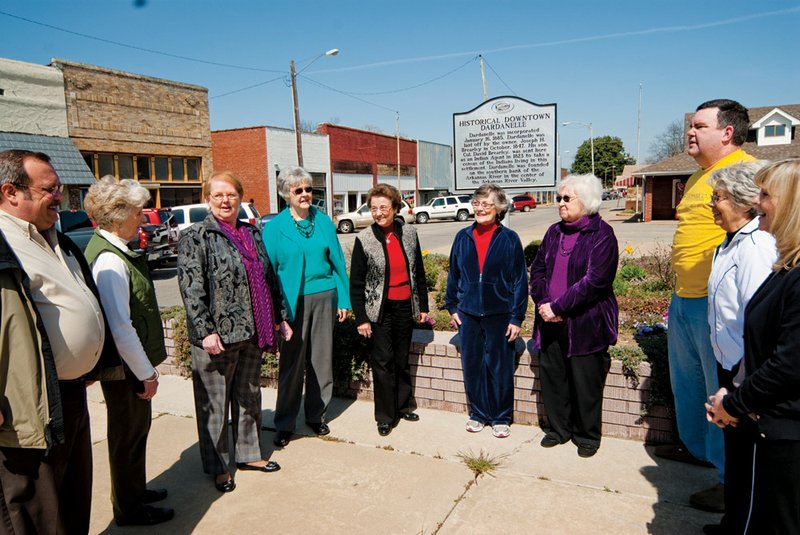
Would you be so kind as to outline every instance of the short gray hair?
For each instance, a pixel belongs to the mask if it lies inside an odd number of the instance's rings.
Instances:
[[[290,197],[290,191],[299,185],[305,183],[312,184],[313,182],[311,175],[304,169],[298,166],[291,166],[281,169],[277,179],[277,187],[279,195],[287,201]]]
[[[473,199],[483,199],[492,196],[494,197],[494,203],[497,211],[496,220],[498,222],[503,220],[507,212],[509,203],[508,198],[503,188],[494,183],[484,183],[476,189],[473,195]]]
[[[136,180],[130,179],[117,180],[114,176],[105,175],[89,188],[84,204],[86,210],[89,215],[101,229],[110,231],[116,225],[124,221],[130,216],[132,211],[142,208],[150,199],[150,192]]]
[[[754,182],[755,175],[770,162],[763,160],[758,160],[751,162],[742,162],[719,169],[713,172],[707,181],[715,189],[723,189],[728,193],[733,204],[741,208],[750,208],[749,217],[753,218],[758,214],[753,201],[761,189]]]
[[[575,193],[586,214],[591,215],[596,214],[599,210],[602,200],[602,182],[593,174],[589,173],[581,175],[569,175],[559,182],[557,191],[560,193],[563,189],[568,188],[572,189]]]

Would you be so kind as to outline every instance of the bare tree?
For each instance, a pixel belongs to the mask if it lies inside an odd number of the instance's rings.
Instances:
[[[378,126],[374,124],[364,124],[366,125],[362,126],[362,130],[378,133],[384,133],[382,129]]]
[[[684,126],[681,121],[675,120],[667,126],[665,130],[655,138],[650,147],[650,156],[649,161],[654,162],[664,160],[669,158],[684,151],[685,136],[684,135]]]
[[[300,119],[300,128],[301,132],[311,133],[315,133],[317,128],[317,124],[313,121],[305,119]]]

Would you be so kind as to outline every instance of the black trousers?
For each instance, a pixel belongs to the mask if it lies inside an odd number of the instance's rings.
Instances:
[[[393,424],[399,420],[401,414],[413,412],[416,407],[412,397],[412,389],[408,358],[413,329],[412,309],[410,300],[396,301],[388,299],[384,305],[382,323],[371,323],[373,346],[370,360],[372,369],[376,422]]]
[[[769,440],[758,436],[755,440],[755,456],[752,514],[748,520],[746,533],[752,535],[800,534],[800,441],[792,440]]]
[[[84,381],[59,381],[64,427],[65,443],[54,446],[45,456],[45,450],[21,448],[0,448],[0,521],[0,533],[51,535],[49,534],[86,534],[89,530],[91,506],[92,476],[92,458],[90,428]]]
[[[146,446],[151,423],[151,401],[137,398],[134,384],[131,379],[113,381],[105,381],[101,383],[107,409],[108,444],[111,481],[112,502],[115,519],[128,518],[137,514],[142,506],[141,500],[146,489]]]
[[[739,534],[744,533],[746,523],[750,510],[752,490],[752,474],[755,438],[758,432],[756,424],[751,418],[741,418],[737,427],[728,426],[723,429],[725,455],[724,490],[725,512],[721,523],[724,533]],[[727,371],[718,364],[717,368],[720,386],[727,388],[729,392],[735,389],[733,382],[735,371]]]
[[[604,385],[610,365],[610,357],[607,350],[583,356],[567,357],[568,344],[566,324],[543,324],[541,334],[540,380],[543,399],[549,425],[545,430],[549,434],[553,434],[562,442],[572,439],[578,445],[599,446],[601,439],[602,407]]]

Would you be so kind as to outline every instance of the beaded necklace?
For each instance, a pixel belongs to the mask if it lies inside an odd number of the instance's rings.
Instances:
[[[302,219],[298,220],[293,217],[293,221],[298,232],[301,236],[307,239],[311,238],[313,236],[315,228],[315,224],[313,214],[314,213],[310,212],[309,213],[308,219]]]

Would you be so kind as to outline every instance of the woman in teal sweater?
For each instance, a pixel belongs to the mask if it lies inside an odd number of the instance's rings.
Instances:
[[[273,442],[278,448],[286,446],[293,433],[305,382],[305,419],[310,428],[318,435],[327,435],[330,431],[325,420],[325,412],[332,396],[333,383],[332,368],[332,340],[334,321],[343,322],[350,307],[349,286],[344,256],[331,219],[312,205],[312,177],[301,167],[290,167],[282,170],[277,182],[279,193],[290,205],[263,228],[263,236],[268,255],[278,278],[287,308],[287,319],[294,333],[290,339],[280,343],[278,391],[275,413],[276,436]]]

